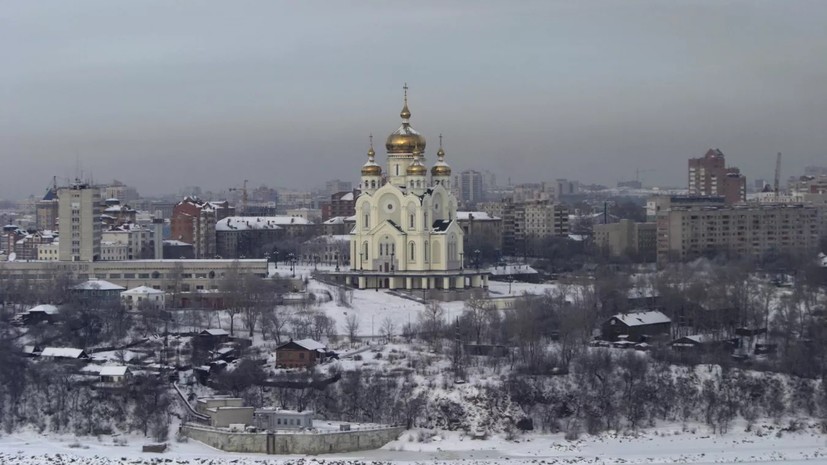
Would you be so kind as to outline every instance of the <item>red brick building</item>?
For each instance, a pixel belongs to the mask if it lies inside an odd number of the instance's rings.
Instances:
[[[172,239],[187,243],[192,244],[195,258],[213,258],[216,254],[216,237],[215,228],[216,222],[235,213],[235,208],[229,205],[228,201],[212,202],[206,202],[193,197],[186,197],[173,207],[173,212],[170,222]]]
[[[690,195],[715,196],[723,196],[728,205],[746,201],[746,177],[740,173],[739,169],[735,167],[727,168],[724,155],[719,149],[709,149],[703,157],[688,159],[688,186]]]
[[[322,222],[334,217],[349,217],[355,215],[355,200],[361,192],[358,190],[349,191],[339,192],[332,195],[330,201],[321,202]]]

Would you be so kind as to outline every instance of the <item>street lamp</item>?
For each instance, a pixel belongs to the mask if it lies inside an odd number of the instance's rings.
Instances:
[[[475,263],[476,269],[478,272],[479,268],[479,264],[480,254],[481,253],[479,249],[475,249],[474,251],[475,259]]]
[[[278,266],[278,259],[279,253],[278,249],[274,249],[273,254],[275,266],[274,266],[277,270]]]
[[[292,252],[288,255],[288,259],[290,263],[291,267],[291,273],[293,278],[295,278],[295,256]]]

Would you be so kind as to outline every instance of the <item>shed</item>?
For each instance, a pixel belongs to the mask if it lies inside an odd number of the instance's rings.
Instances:
[[[603,323],[602,328],[602,337],[607,340],[614,341],[623,335],[627,336],[625,339],[631,342],[642,342],[648,337],[660,335],[669,334],[671,327],[671,319],[661,312],[657,311],[639,311],[623,314],[616,314]]]

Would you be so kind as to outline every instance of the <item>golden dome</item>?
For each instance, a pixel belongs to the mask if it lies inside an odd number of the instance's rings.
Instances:
[[[451,167],[443,162],[439,162],[432,167],[431,172],[432,176],[451,176]]]
[[[427,168],[420,163],[414,163],[409,165],[405,173],[409,176],[425,176],[427,173]]]
[[[411,116],[407,101],[407,85],[404,85],[404,92],[405,90],[403,108],[399,116],[403,119],[402,125],[387,138],[386,143],[386,149],[389,154],[405,154],[412,153],[417,146],[423,152],[426,146],[426,141],[424,137],[411,127],[409,120]]]
[[[430,173],[434,176],[451,176],[451,169],[449,165],[444,161],[445,156],[445,152],[442,146],[442,137],[441,133],[439,137],[440,141],[440,146],[437,153],[438,160],[432,168]]]
[[[360,171],[363,176],[381,176],[382,171],[381,166],[375,163],[371,164],[369,163],[364,164]]]
[[[403,123],[403,125],[388,137],[386,141],[386,149],[389,154],[403,154],[412,153],[417,146],[421,149],[425,149],[426,143],[425,138],[412,128],[409,123]]]
[[[373,137],[371,133],[370,138],[370,147],[368,153],[368,160],[361,169],[361,174],[364,176],[381,176],[382,170],[380,165],[375,162],[375,152],[372,145]]]

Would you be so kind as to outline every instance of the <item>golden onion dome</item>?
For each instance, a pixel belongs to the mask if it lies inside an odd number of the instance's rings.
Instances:
[[[381,176],[382,170],[381,166],[373,162],[367,162],[361,169],[361,174],[364,176]]]
[[[404,123],[400,128],[389,136],[386,141],[386,149],[389,154],[403,154],[412,153],[417,146],[424,149],[426,145],[426,139],[412,128],[408,123]]]
[[[443,162],[438,162],[431,168],[431,174],[434,176],[451,176],[451,167],[447,163]]]
[[[426,141],[424,137],[411,127],[409,120],[412,115],[408,107],[407,96],[407,84],[404,87],[404,101],[403,108],[400,115],[403,121],[401,126],[389,136],[386,141],[386,149],[389,154],[405,154],[412,153],[417,146],[423,152],[426,146]]]
[[[444,161],[445,156],[445,152],[442,146],[442,137],[441,133],[439,137],[440,141],[440,145],[437,154],[438,160],[432,168],[430,173],[434,176],[451,176],[451,169],[449,165]]]
[[[381,176],[382,170],[380,165],[375,162],[375,152],[373,148],[373,137],[371,133],[370,138],[370,147],[368,153],[368,160],[361,169],[361,174],[364,176]]]
[[[409,176],[425,176],[427,173],[427,168],[420,163],[414,163],[409,165],[405,173]]]

